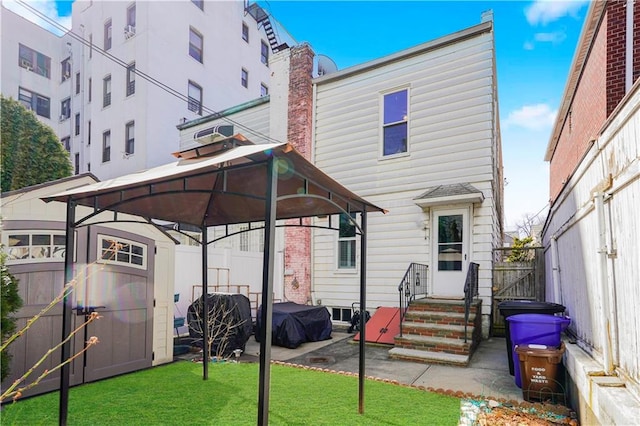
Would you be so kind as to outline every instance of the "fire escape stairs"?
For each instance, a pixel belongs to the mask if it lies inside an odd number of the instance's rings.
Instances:
[[[259,27],[261,24],[264,29],[266,35],[273,54],[289,47],[287,43],[279,43],[278,39],[268,14],[256,3],[252,3],[244,10],[255,19]]]

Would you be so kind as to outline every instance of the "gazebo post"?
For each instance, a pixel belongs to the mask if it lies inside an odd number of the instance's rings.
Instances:
[[[208,242],[207,227],[205,221],[203,221],[202,228],[201,254],[202,256],[202,283],[203,287],[202,294],[203,299],[202,308],[202,315],[203,349],[203,380],[208,380],[209,355],[209,334],[208,313],[209,309],[208,302]]]
[[[72,281],[74,276],[73,269],[75,234],[75,213],[76,203],[72,200],[67,200],[66,225],[65,248],[65,269],[63,289]],[[71,366],[67,361],[71,355],[71,340],[63,343],[61,350],[61,362],[62,364],[60,380],[59,419],[59,425],[64,426],[67,424],[69,390]],[[63,301],[62,324],[62,342],[71,334],[72,313],[72,287],[70,286],[64,293]]]
[[[366,338],[365,334],[366,320],[366,275],[367,271],[366,266],[366,248],[367,216],[366,205],[363,206],[361,217],[361,234],[360,238],[361,242],[360,289],[360,319],[359,330],[360,334],[359,347],[359,383],[358,414],[364,414],[364,395],[365,373],[365,342]]]
[[[276,165],[276,158],[272,156],[267,163],[267,181],[265,205],[265,222],[263,264],[263,275],[260,338],[260,361],[258,415],[257,424],[261,426],[268,425],[270,377],[270,369],[272,334],[273,296],[273,284],[275,237],[275,227],[277,200],[277,189],[278,177]]]

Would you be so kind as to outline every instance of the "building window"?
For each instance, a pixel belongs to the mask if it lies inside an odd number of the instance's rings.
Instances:
[[[126,96],[129,96],[135,93],[135,62],[127,66],[126,79]]]
[[[65,58],[61,63],[61,82],[63,82],[70,78],[71,74],[71,59],[69,58]]]
[[[194,112],[199,115],[202,115],[202,88],[194,82],[189,81],[188,86],[188,109]]]
[[[352,314],[352,309],[348,308],[332,307],[332,315],[331,317],[333,321],[336,321],[351,322]]]
[[[88,81],[88,102],[91,102],[92,98],[92,78],[89,78]]]
[[[75,78],[75,93],[76,95],[80,93],[81,80],[80,76],[80,72],[77,72]]]
[[[248,25],[244,22],[242,24],[242,39],[248,43],[249,41],[249,29]]]
[[[70,146],[70,137],[68,136],[66,137],[65,137],[60,140],[61,144],[64,148],[66,151],[70,152],[71,147]]]
[[[135,34],[136,20],[136,4],[134,3],[128,7],[127,10],[127,29],[132,29]]]
[[[269,47],[267,43],[263,40],[261,40],[261,62],[266,65],[268,65],[269,57]]]
[[[65,232],[60,232],[42,231],[24,232],[12,231],[16,233],[9,234],[6,246],[7,260],[12,261],[26,260],[30,263],[34,261],[51,262],[63,262],[65,257]]]
[[[93,47],[93,39],[92,34],[89,34],[89,59],[93,58],[92,57]]]
[[[193,28],[190,28],[189,39],[189,55],[195,59],[202,63],[203,61],[203,36]]]
[[[339,215],[338,263],[338,269],[355,269],[356,253],[356,238],[355,240],[356,230],[355,225],[353,224],[348,215],[343,213]],[[351,218],[355,219],[355,214],[351,214]]]
[[[108,107],[111,103],[111,75],[107,76],[103,79],[103,107]]]
[[[61,106],[60,121],[62,121],[70,118],[71,110],[71,102],[70,98],[68,98],[61,101]]]
[[[382,125],[383,141],[383,155],[385,156],[408,152],[408,146],[407,142],[408,138],[408,89],[404,89],[396,92],[385,94],[383,97],[383,121]]]
[[[75,153],[74,158],[74,163],[75,175],[78,175],[80,172],[80,167],[79,165],[80,161],[80,157],[79,153]]]
[[[266,96],[269,94],[268,87],[263,83],[261,83],[260,88],[260,96]]]
[[[111,148],[110,139],[111,133],[108,129],[108,131],[103,132],[103,140],[102,159],[102,163],[110,161]]]
[[[192,3],[196,5],[199,9],[203,10],[204,6],[204,0],[192,0]]]
[[[88,127],[87,134],[87,145],[91,145],[91,128],[92,124],[90,119],[87,124],[87,129]]]
[[[135,126],[134,121],[130,121],[132,122],[127,123],[125,129],[125,138],[126,136],[125,145],[125,154],[130,155],[134,154],[135,144]]]
[[[75,136],[81,135],[80,134],[80,113],[76,113],[75,116],[75,121],[74,125],[75,129]]]
[[[241,83],[243,87],[247,88],[248,86],[248,72],[246,69],[242,68],[241,73]]]
[[[91,163],[87,163],[87,172],[91,172]]]
[[[49,79],[51,75],[51,59],[48,57],[24,45],[19,44],[19,66]]]
[[[46,97],[30,91],[25,88],[19,87],[19,92],[18,99],[22,105],[24,105],[28,110],[32,110],[36,112],[36,114],[43,117],[50,118],[50,98]]]
[[[147,259],[146,260],[147,246],[144,244],[110,236],[102,235],[98,235],[98,247],[99,251],[98,256],[98,263],[108,263],[123,264],[127,266],[146,269]]]
[[[109,20],[105,22],[104,27],[104,50],[107,51],[111,49],[112,43],[112,22],[110,18]]]

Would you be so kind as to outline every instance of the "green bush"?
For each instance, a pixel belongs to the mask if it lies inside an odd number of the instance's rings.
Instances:
[[[8,270],[5,264],[7,255],[0,247],[0,276],[1,296],[0,294],[1,308],[0,312],[1,318],[2,341],[4,342],[6,338],[10,336],[16,329],[15,319],[11,314],[17,311],[22,305],[22,301],[18,293],[18,281]],[[10,356],[5,348],[1,353],[1,380],[3,380],[9,375],[9,366]]]

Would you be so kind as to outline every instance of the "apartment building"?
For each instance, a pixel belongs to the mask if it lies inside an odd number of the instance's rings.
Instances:
[[[268,94],[270,76],[269,57],[279,43],[264,12],[256,5],[248,6],[243,2],[183,1],[138,2],[77,1],[73,3],[71,32],[58,36],[30,22],[6,8],[2,8],[2,94],[17,99],[34,111],[40,120],[53,128],[68,151],[76,173],[90,172],[103,180],[172,161],[171,153],[179,149],[177,124]]]

